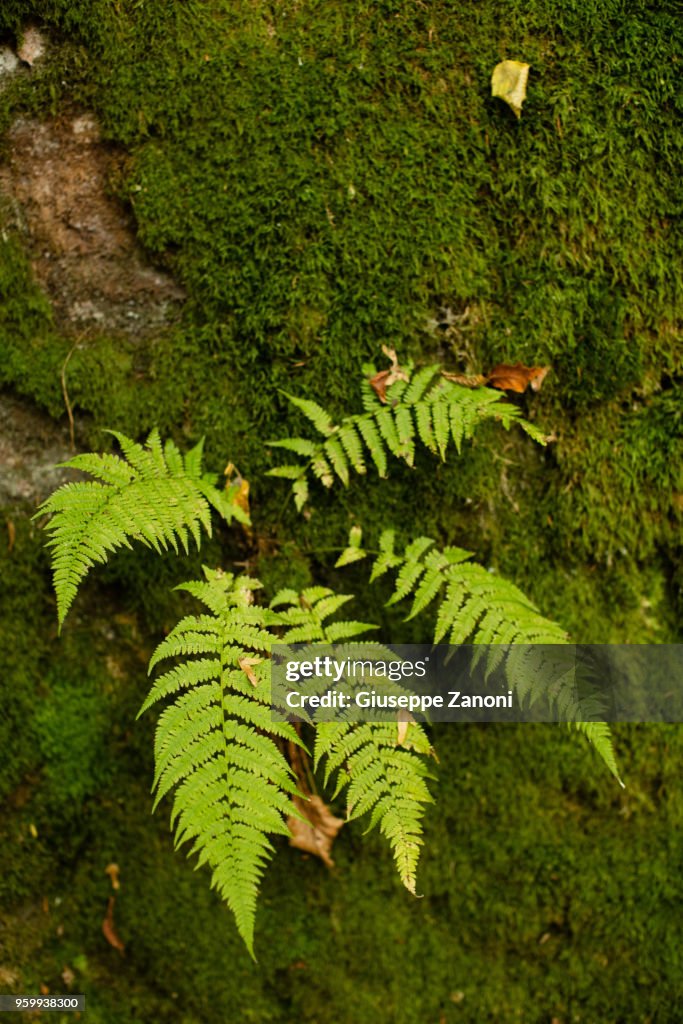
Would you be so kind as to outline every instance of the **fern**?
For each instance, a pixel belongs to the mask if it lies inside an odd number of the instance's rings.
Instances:
[[[271,722],[268,651],[273,638],[266,626],[266,611],[252,603],[256,580],[205,570],[206,581],[182,585],[209,608],[210,614],[186,616],[157,648],[150,662],[150,672],[162,659],[177,658],[179,663],[158,677],[139,714],[161,699],[173,696],[173,701],[160,715],[155,736],[155,805],[173,789],[172,821],[176,847],[191,842],[190,854],[198,854],[198,865],[207,864],[212,874],[212,883],[233,912],[239,931],[253,956],[253,931],[257,894],[264,867],[273,850],[268,834],[287,834],[286,816],[295,813],[289,797],[297,791],[292,771],[269,733],[300,743],[293,726]]]
[[[252,955],[257,896],[264,868],[274,849],[269,836],[288,833],[287,817],[300,815],[290,798],[297,793],[295,776],[274,739],[301,742],[291,724],[274,721],[271,711],[270,656],[273,643],[338,643],[376,626],[354,620],[330,621],[351,598],[324,587],[279,591],[268,608],[255,603],[258,580],[205,569],[205,579],[180,586],[205,605],[207,612],[185,616],[155,650],[150,662],[150,673],[163,661],[174,661],[155,681],[140,715],[162,700],[167,705],[159,716],[155,738],[155,805],[172,794],[171,822],[177,847],[189,845],[189,853],[210,870],[212,882],[235,916],[237,927]],[[89,567],[136,538],[159,551],[169,545],[178,551],[178,540],[187,551],[190,536],[200,543],[200,527],[210,531],[209,503],[227,518],[247,519],[201,472],[201,444],[183,457],[171,441],[163,446],[155,430],[143,448],[120,433],[116,435],[125,457],[89,454],[71,459],[67,466],[90,474],[96,481],[64,485],[45,502],[38,514],[47,514],[60,625]],[[418,725],[405,749],[399,752],[385,725],[363,726],[365,758],[354,757],[344,769],[353,816],[373,808],[372,824],[379,822],[392,847],[402,879],[413,891],[423,802],[430,798],[422,781],[426,770],[415,752],[430,749]],[[363,556],[359,531],[352,531],[350,559]],[[330,757],[342,749],[327,735]],[[347,732],[355,737],[356,726],[346,725]]]
[[[409,380],[397,380],[387,388],[387,404],[383,404],[369,385],[363,388],[364,413],[343,418],[336,426],[328,413],[315,402],[300,399],[285,393],[287,398],[304,413],[324,439],[318,442],[299,437],[270,442],[273,447],[280,447],[293,453],[301,460],[271,469],[270,474],[291,480],[297,508],[302,509],[308,497],[310,477],[320,480],[325,487],[331,487],[336,476],[347,487],[352,473],[366,474],[366,451],[381,477],[386,477],[389,454],[413,466],[417,442],[422,444],[443,460],[452,442],[459,454],[465,441],[471,439],[478,426],[492,418],[508,429],[516,423],[539,443],[545,444],[544,434],[522,417],[518,408],[506,401],[502,392],[483,387],[473,390],[445,378],[438,364],[419,369]]]
[[[157,678],[140,714],[162,699],[173,699],[159,717],[155,741],[155,808],[162,798],[174,790],[171,818],[176,847],[191,842],[190,853],[211,870],[212,882],[235,916],[237,927],[252,955],[255,911],[262,872],[273,851],[270,834],[289,835],[286,818],[299,813],[289,799],[297,792],[292,770],[269,733],[301,746],[299,736],[288,722],[278,722],[271,713],[270,656],[273,643],[318,640],[332,642],[339,634],[356,635],[372,626],[362,622],[325,624],[350,598],[323,587],[308,588],[301,594],[287,590],[276,595],[268,609],[255,603],[253,594],[261,585],[257,580],[205,569],[205,580],[181,585],[209,609],[209,614],[185,616],[159,646],[150,660],[150,672],[163,660],[177,658],[177,663]]]
[[[271,836],[288,833],[287,818],[300,815],[291,799],[298,795],[295,777],[277,741],[303,745],[284,713],[272,716],[271,659],[273,644],[341,644],[376,626],[339,616],[350,597],[320,586],[278,592],[267,607],[256,601],[260,581],[205,568],[204,579],[181,586],[207,608],[183,618],[155,650],[149,669],[173,661],[155,680],[139,714],[164,701],[155,734],[155,807],[166,795],[172,798],[171,822],[177,847],[183,846],[211,871],[212,882],[234,915],[237,927],[252,955],[257,896],[263,872],[273,852]],[[202,443],[184,456],[153,430],[144,447],[115,432],[124,456],[83,454],[64,464],[95,479],[63,485],[43,505],[37,515],[47,514],[60,627],[87,570],[135,539],[159,551],[168,547],[188,549],[191,537],[199,546],[202,529],[211,532],[211,507],[228,520],[249,521],[201,469]],[[515,421],[537,435],[497,393],[465,390],[442,378],[437,367],[427,367],[391,386],[392,406],[382,405],[366,381],[363,390],[364,415],[344,419],[338,427],[316,402],[292,399],[325,439],[320,443],[297,437],[279,443],[305,462],[272,471],[292,480],[298,507],[307,500],[309,475],[330,487],[335,475],[347,483],[352,471],[364,473],[366,450],[382,476],[386,470],[388,452],[411,463],[417,441],[443,456],[451,440],[458,447],[484,419],[497,418],[507,427]],[[371,579],[392,571],[396,582],[389,603],[409,602],[408,619],[435,607],[435,640],[483,645],[564,644],[567,637],[513,585],[471,562],[471,553],[456,547],[437,548],[431,538],[419,537],[398,553],[392,531],[383,532]],[[430,744],[422,727],[414,721],[356,724],[344,719],[316,724],[315,762],[345,795],[349,819],[367,815],[389,841],[402,882],[414,893],[424,811],[431,798],[427,785]],[[575,727],[585,734],[616,775],[609,730],[603,722],[577,722]],[[366,558],[360,528],[353,527],[338,567]]]
[[[386,530],[380,538],[380,551],[374,562],[371,580],[375,580],[390,570],[397,574],[389,605],[411,598],[407,620],[422,612],[437,600],[434,633],[434,643],[500,645],[497,651],[489,652],[492,659],[489,672],[495,667],[495,660],[506,654],[506,670],[521,702],[528,694],[520,688],[522,680],[553,678],[536,666],[534,671],[521,669],[519,660],[533,654],[528,645],[555,646],[569,644],[568,636],[560,626],[541,615],[538,609],[514,584],[470,561],[473,554],[457,547],[438,549],[430,538],[421,537],[408,544],[401,555],[394,550],[394,531]],[[609,727],[602,721],[577,721],[577,716],[584,711],[583,705],[569,702],[573,679],[545,694],[560,716],[584,735],[620,783]],[[507,650],[513,645],[520,645],[511,654]]]
[[[425,804],[433,801],[425,781],[430,776],[423,757],[433,751],[422,727],[416,722],[410,722],[406,737],[399,746],[396,723],[368,723],[356,724],[336,721],[317,723],[315,754],[316,766],[324,759],[326,784],[333,775],[337,775],[336,793],[346,787],[347,813],[349,819],[371,814],[367,831],[378,825],[382,833],[389,841],[401,880],[411,893],[415,894],[417,864],[422,844],[422,820]]]
[[[123,546],[131,547],[130,540],[136,540],[158,551],[170,547],[178,552],[178,540],[187,553],[190,535],[199,547],[201,527],[211,534],[210,505],[228,521],[235,519],[245,523],[249,519],[238,506],[229,502],[225,494],[214,486],[214,478],[201,472],[202,441],[183,457],[170,439],[162,446],[158,432],[153,429],[144,447],[120,433],[111,430],[122,450],[124,458],[111,454],[81,454],[63,463],[64,467],[89,474],[95,480],[67,483],[54,492],[40,508],[36,516],[52,515],[46,527],[51,536],[47,545],[53,549],[53,570],[60,628],[74,599],[80,583],[93,565],[106,562],[108,554]]]

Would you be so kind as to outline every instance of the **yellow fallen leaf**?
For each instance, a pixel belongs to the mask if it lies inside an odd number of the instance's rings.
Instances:
[[[238,660],[238,664],[240,668],[245,674],[253,686],[257,686],[259,681],[253,669],[256,666],[261,663],[263,659],[256,657],[243,657]]]
[[[521,108],[526,96],[527,83],[530,65],[516,61],[506,60],[494,66],[491,81],[492,96],[500,98],[510,106],[518,119],[521,114]]]
[[[33,823],[29,823],[29,831],[31,835],[34,839],[38,837],[38,832],[36,827]]]
[[[249,500],[249,494],[250,488],[249,481],[241,476],[232,462],[229,462],[224,471],[226,478],[225,490],[231,503],[236,505],[249,516],[250,515]]]
[[[411,713],[403,709],[399,709],[397,718],[398,722],[397,739],[397,746],[403,745],[408,732],[409,724],[416,721],[415,720]]]
[[[120,887],[119,877],[120,871],[119,866],[115,863],[111,863],[105,868],[105,872],[110,878],[113,890],[118,890]]]

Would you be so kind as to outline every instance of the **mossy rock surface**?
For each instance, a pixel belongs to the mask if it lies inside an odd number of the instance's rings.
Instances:
[[[211,562],[251,559],[269,587],[322,581],[359,594],[353,617],[381,619],[387,634],[422,640],[421,627],[380,611],[384,589],[367,590],[362,570],[331,568],[351,524],[362,523],[369,541],[391,520],[404,540],[420,532],[473,549],[483,563],[511,577],[581,642],[675,642],[681,637],[683,462],[680,195],[683,103],[677,67],[683,33],[676,3],[377,2],[86,2],[5,0],[0,17],[8,46],[37,14],[49,45],[44,61],[19,69],[0,90],[0,124],[7,149],[16,118],[61,126],[93,114],[110,158],[104,190],[130,221],[148,266],[172,277],[185,300],[168,323],[154,318],[137,334],[105,321],[81,334],[40,279],[36,241],[15,203],[3,200],[0,245],[0,384],[13,399],[48,412],[60,445],[69,445],[64,378],[79,446],[102,447],[107,426],[141,437],[155,425],[184,447],[206,434],[207,462],[219,474],[229,460],[250,480],[256,540],[221,532],[201,556]],[[163,816],[150,817],[151,723],[132,724],[146,689],[145,654],[181,607],[168,589],[200,566],[125,554],[91,582],[57,641],[47,561],[31,505],[18,502],[3,511],[13,528],[0,543],[2,567],[2,729],[3,859],[0,892],[7,911],[8,961],[30,991],[43,981],[57,991],[65,964],[73,968],[93,1022],[355,1021],[663,1021],[679,1017],[681,964],[674,937],[682,808],[674,778],[682,747],[677,728],[622,727],[615,738],[628,790],[621,795],[586,753],[553,728],[440,729],[440,801],[431,817],[417,903],[399,890],[385,848],[348,828],[336,846],[337,874],[282,848],[263,892],[254,968],[204,878],[173,853]],[[337,416],[360,409],[361,365],[382,362],[382,343],[420,364],[440,359],[455,372],[483,373],[502,362],[552,367],[540,393],[513,399],[555,440],[543,451],[522,435],[486,427],[456,462],[419,457],[414,471],[394,463],[388,482],[356,477],[348,491],[313,492],[308,519],[296,514],[285,482],[264,476],[279,456],[263,442],[302,431],[303,422],[278,389],[321,400]],[[489,93],[491,68],[506,57],[532,65],[521,120]],[[122,867],[115,922],[128,947],[124,958],[105,944],[100,928],[111,886],[103,868],[114,860]]]

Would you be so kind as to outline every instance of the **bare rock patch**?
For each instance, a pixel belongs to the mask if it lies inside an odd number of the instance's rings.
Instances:
[[[77,330],[91,327],[140,335],[150,334],[177,318],[185,294],[169,274],[151,265],[136,241],[133,220],[128,210],[110,194],[109,183],[119,155],[101,140],[96,119],[87,113],[64,121],[18,120],[10,130],[7,162],[0,167],[0,190],[9,202],[10,218],[26,239],[36,278],[48,293],[60,322]]]

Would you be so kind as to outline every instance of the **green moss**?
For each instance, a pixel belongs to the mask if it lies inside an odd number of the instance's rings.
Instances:
[[[22,109],[68,100],[96,109],[108,138],[129,147],[130,157],[115,187],[133,207],[142,241],[179,276],[189,294],[184,327],[173,335],[136,345],[104,336],[78,348],[69,363],[69,391],[77,416],[140,434],[152,426],[207,435],[210,458],[235,461],[252,480],[265,528],[278,518],[284,485],[256,484],[269,464],[260,443],[296,426],[277,387],[317,395],[339,413],[355,408],[357,368],[389,338],[402,355],[458,361],[463,350],[481,371],[502,360],[551,364],[552,373],[536,403],[536,418],[559,437],[550,461],[523,456],[521,463],[552,524],[537,571],[559,581],[548,551],[562,545],[562,571],[604,565],[624,550],[633,564],[671,557],[672,495],[681,490],[638,468],[665,446],[672,431],[646,411],[670,400],[657,390],[681,373],[675,323],[679,312],[680,235],[674,230],[680,160],[679,93],[669,59],[679,28],[666,4],[625,13],[617,4],[588,13],[563,5],[530,9],[475,5],[456,18],[445,1],[422,7],[353,4],[281,8],[247,5],[78,5],[52,2],[43,15],[57,49],[15,103]],[[391,499],[399,529],[414,523],[413,490],[427,491],[433,531],[449,539],[478,540],[495,564],[515,564],[508,531],[481,529],[481,516],[508,523],[511,503],[499,487],[503,443],[492,436],[464,458],[456,472],[430,467],[397,477]],[[71,342],[59,336],[15,241],[10,241],[6,264],[3,379],[59,414],[63,407],[58,375]],[[487,94],[490,67],[507,53],[532,63],[529,97],[520,123]],[[336,518],[322,497],[315,500],[324,511],[303,546],[329,548],[339,543]],[[442,305],[469,313],[458,330],[441,340],[426,329],[426,320]],[[370,525],[382,515],[372,489],[356,482],[350,501],[357,517]],[[2,15],[15,30],[24,7],[14,3]],[[286,511],[281,536],[301,531]],[[620,496],[625,485],[630,493],[625,519]]]
[[[0,93],[0,130],[18,114],[43,117],[93,109],[107,138],[129,154],[114,187],[135,213],[140,241],[179,278],[189,294],[182,325],[155,338],[129,340],[106,330],[77,345],[67,367],[68,390],[82,437],[101,448],[105,426],[141,436],[155,424],[183,444],[205,433],[208,465],[219,472],[230,459],[250,481],[255,534],[221,535],[201,556],[210,563],[248,560],[273,590],[286,582],[328,581],[348,592],[362,588],[361,569],[334,572],[335,551],[356,522],[371,544],[389,523],[406,539],[419,531],[475,550],[483,563],[512,577],[582,642],[659,642],[681,638],[681,306],[679,17],[674,2],[430,3],[306,0],[298,4],[50,0],[40,5],[53,56]],[[394,882],[383,846],[346,829],[335,849],[336,875],[283,849],[267,884],[260,920],[260,965],[252,968],[205,880],[173,853],[164,818],[150,819],[151,723],[131,724],[146,688],[144,653],[178,609],[166,590],[199,566],[125,555],[92,581],[58,645],[41,541],[26,517],[11,509],[18,537],[11,553],[0,542],[3,675],[1,790],[10,810],[2,825],[3,864],[1,891],[11,909],[8,947],[28,986],[59,986],[64,963],[80,964],[92,1022],[332,1021],[545,1021],[553,1019],[669,1021],[680,1015],[680,960],[667,905],[679,897],[673,866],[682,811],[674,774],[682,752],[676,730],[620,729],[616,738],[629,789],[620,795],[584,754],[551,730],[439,730],[441,799],[430,821],[420,901],[411,901]],[[263,442],[300,431],[301,422],[276,389],[312,396],[340,414],[359,408],[357,374],[384,342],[406,357],[484,372],[502,361],[552,366],[540,394],[515,399],[556,440],[543,452],[516,432],[482,431],[456,463],[420,458],[414,470],[395,464],[381,488],[373,474],[331,494],[315,490],[308,520],[296,514],[283,482],[264,477],[275,455]],[[33,279],[24,240],[8,229],[0,242],[0,382],[63,418],[62,368],[73,343]],[[529,98],[520,122],[488,94],[491,67],[505,56],[530,62]],[[423,640],[423,623],[402,626],[381,585],[360,594],[353,616],[381,620],[387,636]],[[110,890],[103,868],[114,859],[123,867],[115,920],[130,949],[123,960],[98,933]],[[24,0],[4,0],[0,28],[16,33],[36,8]],[[460,318],[447,333],[426,324],[444,306]],[[92,606],[102,613],[97,628],[84,623]],[[124,665],[106,663],[121,648]]]
[[[56,680],[50,687],[47,701],[38,708],[35,725],[39,740],[40,754],[45,763],[44,781],[49,789],[49,798],[56,809],[65,804],[77,815],[84,800],[98,790],[102,782],[103,766],[101,756],[102,745],[108,730],[107,706],[98,694],[92,680],[83,679],[79,672],[76,678],[68,681]]]

